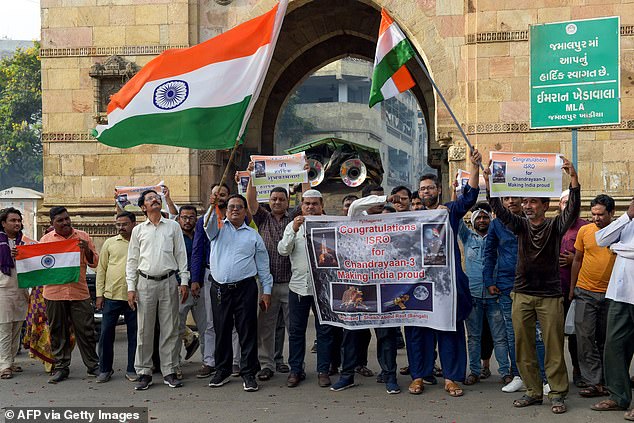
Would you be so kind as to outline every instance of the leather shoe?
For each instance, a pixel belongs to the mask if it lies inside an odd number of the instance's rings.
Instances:
[[[48,379],[48,383],[52,384],[56,384],[68,378],[69,374],[69,370],[67,369],[56,369],[58,370],[54,370],[52,376]]]
[[[318,385],[321,387],[327,387],[331,385],[331,380],[328,374],[329,373],[319,373],[318,376]]]
[[[305,379],[305,375],[303,374],[290,373],[287,379],[287,387],[292,388],[297,387],[301,381]]]

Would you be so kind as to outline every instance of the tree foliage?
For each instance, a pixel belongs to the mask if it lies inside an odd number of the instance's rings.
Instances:
[[[14,186],[18,186],[42,190],[42,154],[41,131],[42,105],[41,82],[41,71],[39,53],[40,46],[39,42],[35,42],[33,47],[25,49],[18,48],[13,55],[0,60],[0,189]]]

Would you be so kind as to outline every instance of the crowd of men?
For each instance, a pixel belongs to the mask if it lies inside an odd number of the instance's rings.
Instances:
[[[40,239],[40,243],[76,238],[81,250],[81,271],[79,283],[44,286],[51,351],[56,360],[48,383],[58,383],[68,378],[73,341],[78,345],[87,373],[103,384],[113,377],[113,349],[116,322],[122,314],[127,326],[127,377],[138,391],[150,388],[156,370],[163,375],[163,383],[173,388],[182,386],[181,353],[184,342],[188,360],[200,344],[201,366],[196,377],[209,379],[209,387],[220,388],[233,377],[242,377],[244,391],[258,391],[258,381],[268,381],[277,373],[287,373],[287,387],[295,388],[305,380],[306,333],[311,309],[317,315],[304,229],[305,217],[324,214],[324,199],[318,190],[303,186],[300,206],[289,209],[289,194],[285,188],[272,189],[268,204],[258,203],[256,189],[250,181],[245,196],[230,193],[228,185],[213,185],[209,209],[201,217],[194,206],[169,207],[174,219],[162,211],[163,196],[151,189],[142,193],[138,203],[146,219],[138,225],[136,214],[123,211],[116,216],[117,236],[107,239],[98,255],[89,234],[72,227],[71,219],[64,206],[50,209],[51,231]],[[490,376],[489,359],[494,352],[504,392],[526,391],[512,403],[516,408],[541,404],[547,394],[553,414],[565,413],[570,381],[564,353],[564,323],[568,314],[575,332],[568,339],[573,381],[582,397],[608,397],[591,406],[596,411],[628,410],[631,400],[629,368],[634,351],[634,199],[622,216],[614,220],[615,201],[603,193],[590,201],[591,222],[580,219],[581,189],[575,167],[564,158],[563,170],[570,176],[570,187],[561,196],[557,215],[549,218],[550,198],[520,197],[490,198],[477,204],[481,154],[476,149],[470,153],[470,180],[443,205],[440,182],[434,174],[423,175],[414,193],[406,186],[395,187],[388,197],[380,186],[367,185],[359,198],[351,194],[342,200],[342,213],[351,217],[372,214],[446,209],[454,233],[457,295],[456,332],[442,331],[424,327],[404,327],[408,366],[397,369],[396,360],[401,328],[374,328],[380,372],[375,376],[390,395],[401,392],[396,373],[411,376],[408,392],[417,396],[442,375],[446,392],[455,398],[463,395],[461,384],[473,385]],[[21,370],[14,362],[29,294],[18,288],[15,267],[16,245],[24,244],[20,211],[11,207],[0,212],[0,378],[8,379]],[[368,365],[368,349],[372,336],[370,330],[345,330],[316,321],[317,384],[337,392],[355,386],[355,376],[373,377]],[[103,310],[99,343],[95,336],[92,305],[86,282],[86,267],[97,268],[97,308]],[[281,358],[284,328],[288,330],[288,367]],[[189,335],[186,320],[191,312],[199,337]],[[634,420],[634,411],[626,411],[625,419]],[[483,169],[487,184],[490,169]]]

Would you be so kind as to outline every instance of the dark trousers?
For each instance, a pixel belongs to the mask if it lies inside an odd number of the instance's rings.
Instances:
[[[634,305],[616,301],[611,301],[609,307],[607,318],[607,331],[606,336],[603,367],[604,369],[606,386],[610,393],[610,399],[614,401],[620,406],[627,409],[630,405],[632,398],[629,373],[629,368],[634,352]]]
[[[463,381],[465,377],[467,361],[467,353],[464,322],[458,320],[455,332],[437,330],[425,327],[406,327],[407,350],[412,379],[421,378],[432,374],[435,360],[435,344],[438,343],[438,350],[444,378],[454,381]]]
[[[286,333],[286,325],[284,319],[284,311],[280,308],[277,321],[275,332],[275,351],[274,360],[276,365],[284,363],[283,353],[285,341]]]
[[[342,350],[343,332],[342,328],[333,326],[331,329],[332,333],[331,363],[331,367],[334,369],[338,369],[341,365],[342,361]],[[367,359],[367,353],[366,355],[366,361]]]
[[[605,293],[593,292],[576,287],[574,291],[576,300],[575,319],[575,330],[576,334],[579,363],[579,367],[582,378],[587,384],[593,385],[604,384],[603,360],[605,341],[607,320],[607,316],[610,300],[605,298]]]
[[[580,371],[578,355],[577,340],[576,335],[567,335],[568,339],[568,351],[570,355],[573,368],[573,377],[580,376]],[[564,295],[564,322],[571,304],[571,302],[567,295]]]
[[[398,328],[376,328],[375,333],[377,340],[377,359],[380,366],[386,382],[397,382],[396,371],[397,367],[396,362],[397,349],[396,340],[398,332]],[[363,329],[358,330],[345,330],[342,343],[343,357],[341,376],[354,379],[355,369],[359,364],[359,351],[363,346],[362,338],[367,335]]]
[[[211,291],[211,298],[213,319],[216,336],[215,345],[215,361],[217,370],[226,374],[230,374],[232,370],[232,332],[234,325],[238,334],[241,349],[240,370],[240,375],[253,375],[260,370],[257,349],[257,323],[258,287],[254,278],[249,278],[234,284],[226,285],[212,282]]]
[[[317,314],[312,296],[301,296],[291,291],[290,290],[289,295],[289,365],[291,369],[291,373],[300,374],[304,371],[304,362],[306,347],[306,331],[308,322],[309,313],[312,307],[313,315],[317,316]],[[333,349],[333,327],[329,325],[323,325],[319,324],[318,318],[315,316],[315,326],[317,337],[317,373],[328,373],[332,359]]]
[[[135,369],[134,365],[137,340],[137,319],[136,310],[131,309],[127,301],[117,300],[113,300],[105,298],[102,312],[101,333],[99,343],[99,365],[101,373],[106,373],[113,370],[115,330],[119,316],[123,314],[127,329],[128,352],[127,359],[127,365],[126,372],[135,373]]]
[[[88,370],[98,367],[99,361],[96,351],[97,338],[95,333],[94,312],[90,299],[83,300],[46,300],[46,310],[49,327],[52,354],[55,359],[54,369],[69,369],[71,359],[70,328],[73,327],[76,340],[83,361]]]
[[[359,343],[357,353],[358,361],[357,366],[367,366],[368,362],[368,352],[369,346],[372,336],[370,329],[357,330],[358,334],[358,341]]]
[[[481,338],[481,360],[489,360],[492,355],[494,347],[494,343],[489,326],[488,319],[484,318],[483,321],[482,331]]]

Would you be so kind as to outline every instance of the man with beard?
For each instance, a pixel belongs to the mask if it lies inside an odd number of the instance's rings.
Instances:
[[[208,378],[215,372],[215,333],[211,308],[210,286],[204,282],[208,280],[209,272],[210,242],[204,230],[204,216],[197,219],[194,236],[191,259],[191,295],[202,295],[207,317],[207,323],[204,328],[198,327],[199,333],[203,333],[204,352],[203,363],[196,375],[197,378]],[[230,194],[229,187],[225,184],[213,184],[211,188],[210,205],[216,198],[217,212],[222,220],[226,216],[227,200]],[[232,376],[239,376],[240,347],[237,332],[234,327],[232,334],[232,345],[233,355]]]
[[[584,397],[595,397],[609,394],[604,385],[603,361],[607,316],[609,302],[605,295],[616,256],[606,247],[599,247],[596,242],[595,236],[597,232],[610,224],[614,214],[615,202],[611,197],[601,194],[590,202],[593,223],[580,228],[577,235],[575,246],[576,251],[572,267],[572,275],[569,296],[569,300],[576,299],[575,316],[575,331],[578,349],[579,367],[582,380],[588,387],[580,390],[580,395]]]
[[[80,273],[79,282],[56,285],[45,285],[43,295],[46,301],[46,309],[49,326],[51,345],[51,351],[55,359],[54,369],[51,377],[47,382],[55,384],[68,378],[71,359],[71,349],[69,320],[72,325],[78,346],[89,376],[99,376],[99,361],[96,351],[96,337],[94,323],[94,312],[86,280],[86,272],[87,266],[95,268],[98,263],[98,255],[90,236],[85,232],[73,228],[69,214],[65,207],[52,207],[49,213],[53,230],[41,238],[40,243],[54,242],[71,239],[77,239],[81,252]]]
[[[438,351],[445,380],[445,389],[450,396],[454,397],[463,396],[463,390],[455,381],[463,381],[465,376],[467,357],[464,322],[470,314],[472,307],[468,278],[464,273],[460,265],[461,261],[460,251],[457,240],[454,236],[454,258],[456,265],[457,310],[456,315],[456,332],[442,331],[424,327],[412,327],[406,328],[406,339],[411,376],[414,381],[419,378],[427,377],[433,373],[435,344],[438,343]],[[463,191],[463,195],[443,206],[438,200],[442,191],[437,175],[427,174],[422,176],[419,183],[419,195],[426,209],[447,208],[449,213],[449,221],[454,234],[458,234],[460,222],[464,216],[476,202],[479,190],[479,168],[481,161],[481,155],[477,149],[472,149],[470,156],[470,179]]]
[[[123,315],[127,330],[127,359],[126,378],[131,381],[136,381],[137,377],[134,366],[137,337],[137,313],[128,305],[127,298],[126,267],[130,237],[133,229],[136,224],[136,216],[130,212],[123,212],[117,215],[115,225],[119,234],[106,240],[101,249],[101,254],[96,273],[96,310],[102,310],[101,332],[99,343],[99,361],[100,373],[96,380],[97,383],[104,383],[109,381],[113,373],[114,345],[116,324],[120,315]]]
[[[241,350],[240,371],[243,381],[243,389],[247,392],[253,392],[259,389],[255,376],[259,369],[257,346],[257,325],[258,285],[255,277],[258,277],[262,290],[259,303],[263,312],[269,310],[273,280],[270,271],[268,253],[261,237],[256,230],[245,224],[248,208],[246,199],[240,195],[235,194],[228,197],[226,218],[221,221],[215,209],[209,208],[210,218],[205,229],[210,241],[210,274],[208,280],[211,284],[212,311],[216,336],[215,354],[216,372],[209,383],[210,387],[220,387],[227,383],[232,372],[232,329],[234,325],[238,333]]]
[[[412,211],[424,210],[423,204],[420,198],[418,191],[417,191],[413,193],[412,192],[411,205],[410,207]]]
[[[465,272],[469,280],[469,287],[472,298],[473,309],[466,321],[468,336],[469,364],[470,372],[465,381],[465,385],[471,385],[480,381],[481,369],[481,356],[483,325],[486,318],[493,342],[493,346],[501,375],[505,384],[511,383],[512,379],[510,375],[508,347],[503,315],[499,304],[495,295],[490,294],[486,288],[483,276],[485,245],[487,235],[491,220],[491,207],[486,203],[478,203],[472,211],[471,220],[473,230],[469,229],[463,221],[460,222],[459,237],[463,244],[465,257]]]
[[[278,244],[278,251],[281,256],[290,257],[291,269],[291,278],[289,284],[289,356],[290,373],[287,380],[287,386],[291,388],[296,387],[305,379],[304,364],[306,345],[306,332],[310,309],[317,316],[313,294],[313,285],[306,250],[306,241],[304,223],[304,216],[317,216],[323,214],[323,198],[319,191],[311,189],[303,193],[301,207],[302,215],[294,218],[286,227],[282,238]],[[317,361],[318,383],[320,387],[326,387],[331,385],[329,374],[332,357],[332,348],[334,327],[320,324],[316,317],[315,324],[317,336]]]
[[[516,353],[519,370],[527,389],[526,394],[512,403],[516,407],[524,407],[543,403],[543,384],[538,370],[535,340],[536,320],[540,322],[546,351],[545,360],[545,370],[550,389],[551,411],[557,415],[566,412],[567,408],[564,402],[569,383],[563,351],[564,345],[564,325],[563,296],[559,274],[559,247],[562,237],[579,216],[580,208],[580,187],[577,173],[574,167],[567,159],[563,158],[563,170],[570,175],[570,197],[566,207],[556,218],[546,218],[545,214],[549,207],[549,198],[533,197],[523,197],[523,209],[525,217],[518,216],[510,212],[503,207],[499,198],[490,198],[489,202],[499,220],[518,236],[518,261],[513,292],[512,319],[516,337]],[[490,176],[490,169],[486,169],[484,177]]]
[[[154,349],[155,323],[158,318],[160,331],[159,348],[160,366],[165,384],[172,388],[182,387],[182,383],[176,377],[177,366],[174,351],[178,338],[179,320],[179,290],[182,304],[188,297],[189,272],[187,268],[187,253],[181,229],[178,223],[161,215],[161,197],[153,190],[147,190],[142,193],[138,203],[147,218],[145,222],[135,226],[131,234],[126,267],[126,277],[128,289],[128,303],[132,309],[137,309],[138,329],[135,368],[139,378],[134,390],[147,390],[152,384],[152,354]],[[180,278],[180,287],[176,276],[177,272]]]

